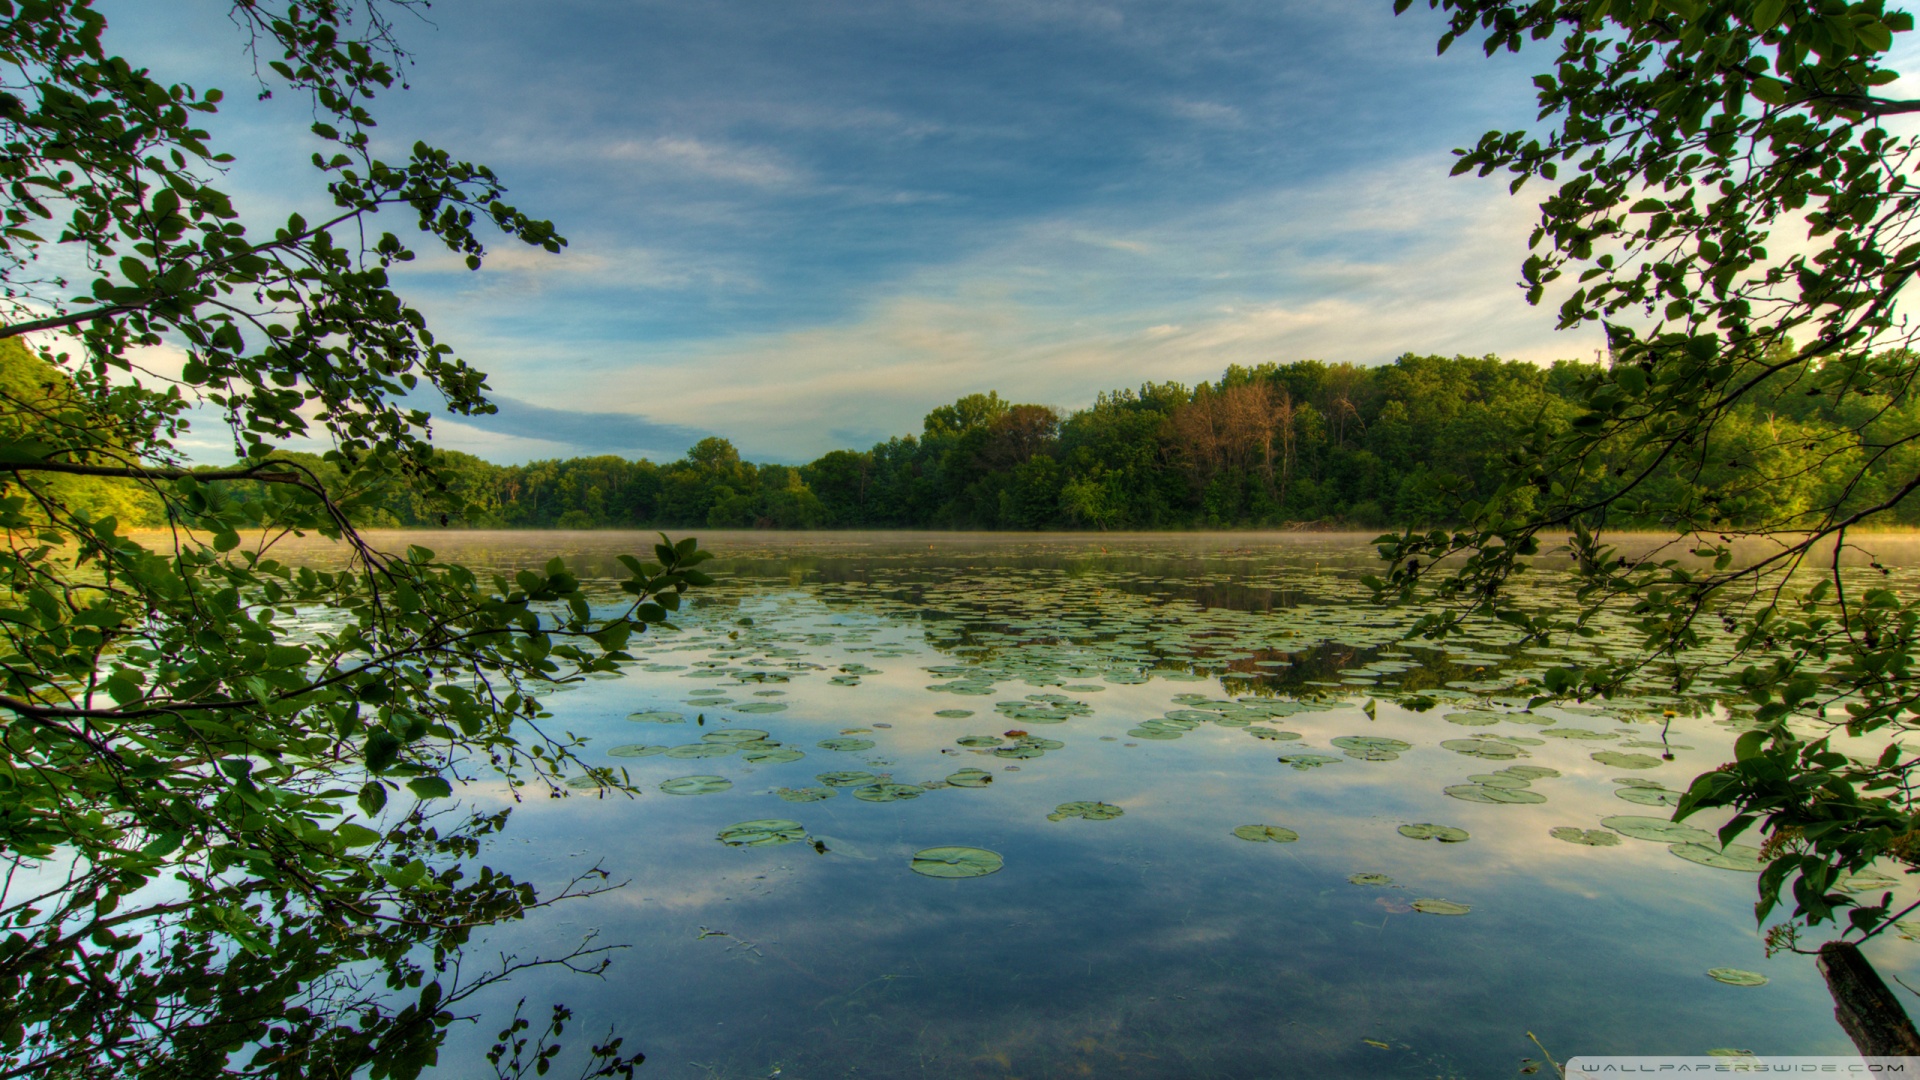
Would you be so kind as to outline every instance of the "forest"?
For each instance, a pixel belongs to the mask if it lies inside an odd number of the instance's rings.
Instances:
[[[1093,530],[1434,526],[1460,521],[1462,507],[1494,498],[1501,464],[1536,427],[1559,431],[1574,418],[1580,385],[1605,373],[1599,364],[1562,361],[1547,367],[1497,358],[1405,355],[1378,367],[1310,360],[1227,369],[1218,380],[1190,387],[1167,381],[1107,392],[1077,412],[976,393],[930,410],[920,429],[862,450],[835,450],[803,465],[746,462],[725,438],[706,438],[671,463],[600,455],[500,466],[460,452],[440,451],[437,475],[408,489],[346,493],[354,516],[367,527]],[[1700,522],[1736,527],[1789,524],[1810,508],[1831,502],[1873,445],[1872,433],[1920,430],[1913,403],[1882,410],[1851,401],[1840,416],[1829,399],[1785,390],[1755,396],[1715,425],[1706,443],[1665,463],[1649,488],[1650,503],[1697,507]],[[129,482],[62,476],[70,497],[132,525],[159,526],[159,504]],[[1860,487],[1841,501],[1864,501],[1920,469],[1920,449],[1890,434]],[[0,380],[11,395],[71,392],[53,371],[17,347],[0,351]],[[286,453],[327,477],[339,470],[318,455]],[[1897,524],[1920,524],[1920,504],[1908,503]],[[1619,524],[1673,524],[1665,520],[1635,521],[1628,506]],[[1522,511],[1532,491],[1505,494]],[[1868,431],[1868,450],[1847,431]]]

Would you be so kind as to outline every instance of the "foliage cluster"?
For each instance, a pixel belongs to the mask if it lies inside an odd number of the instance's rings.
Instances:
[[[411,0],[236,0],[230,14],[265,65],[262,82],[309,98],[328,212],[259,229],[240,220],[220,183],[227,161],[201,126],[223,95],[165,83],[104,47],[105,20],[89,0],[0,0],[0,554],[0,1077],[413,1076],[436,1062],[447,1029],[478,990],[531,963],[596,968],[602,948],[477,970],[460,957],[472,935],[554,900],[604,887],[597,870],[549,897],[479,861],[507,816],[445,809],[457,783],[485,778],[502,796],[563,795],[584,774],[598,793],[630,790],[619,772],[580,766],[571,735],[546,729],[541,697],[560,682],[616,669],[632,636],[665,623],[686,589],[706,583],[695,542],[662,543],[615,582],[582,583],[558,560],[511,575],[481,575],[420,548],[384,553],[355,530],[356,494],[430,484],[435,460],[415,394],[436,393],[457,413],[486,412],[485,385],[389,286],[390,268],[415,256],[383,223],[398,213],[477,269],[483,228],[553,251],[563,244],[550,225],[513,209],[493,172],[418,142],[392,160],[375,152],[369,103],[398,81],[389,17]],[[226,420],[239,461],[219,470],[182,466],[180,436],[208,412]],[[490,1064],[500,1077],[548,1071],[563,1010],[532,1043],[516,1022]],[[345,560],[327,572],[279,562],[275,543],[296,532],[333,539]],[[590,1049],[585,1072],[629,1075],[639,1059],[612,1038]],[[176,378],[140,368],[141,349],[168,344],[186,354]],[[313,465],[275,455],[296,436],[331,446]],[[158,537],[129,535],[134,523],[169,525]]]
[[[467,455],[442,452],[437,476],[451,495],[405,488],[356,503],[355,519],[366,525],[433,526],[456,504],[452,521],[477,527],[550,528],[712,527],[737,528],[1189,529],[1299,524],[1428,526],[1459,521],[1463,505],[1496,501],[1517,513],[1534,504],[1537,490],[1501,491],[1507,457],[1539,428],[1562,434],[1580,413],[1581,387],[1605,373],[1599,365],[1563,362],[1548,368],[1497,359],[1408,355],[1378,367],[1302,362],[1230,368],[1219,380],[1191,388],[1168,382],[1100,395],[1094,406],[1068,414],[978,393],[929,412],[920,434],[897,437],[865,451],[836,450],[802,466],[746,463],[725,439],[705,439],[681,460],[662,464],[604,455],[500,467]],[[1894,407],[1805,395],[1789,378],[1774,376],[1726,414],[1699,455],[1669,460],[1638,484],[1633,506],[1615,508],[1615,524],[1657,528],[1672,524],[1674,506],[1714,507],[1718,522],[1745,527],[1794,527],[1824,505],[1865,505],[1920,468],[1920,448],[1904,445],[1869,462],[1842,437],[1856,426],[1891,432],[1920,426],[1920,403],[1905,400]],[[1623,442],[1601,447],[1596,467],[1610,472],[1635,458]],[[1882,520],[1888,525],[1920,525],[1920,503],[1900,506]]]
[[[1898,736],[1920,721],[1920,600],[1849,564],[1865,528],[1914,522],[1919,477],[1915,329],[1902,305],[1920,265],[1920,192],[1911,179],[1920,144],[1896,118],[1920,111],[1920,101],[1899,97],[1889,53],[1914,18],[1877,0],[1428,0],[1444,22],[1439,48],[1476,38],[1486,53],[1548,50],[1535,81],[1541,130],[1493,131],[1459,154],[1455,170],[1546,187],[1522,276],[1530,302],[1557,300],[1560,325],[1604,325],[1615,362],[1578,381],[1570,424],[1539,424],[1516,439],[1493,496],[1462,504],[1458,530],[1411,530],[1381,538],[1383,599],[1436,595],[1457,605],[1424,629],[1444,634],[1464,611],[1490,611],[1540,638],[1593,633],[1592,617],[1609,607],[1629,612],[1646,640],[1646,662],[1671,663],[1676,689],[1685,691],[1707,635],[1731,635],[1743,658],[1736,669],[1755,727],[1738,741],[1736,760],[1695,780],[1677,813],[1732,807],[1724,841],[1757,827],[1767,839],[1757,912],[1764,921],[1784,902],[1790,919],[1771,940],[1790,945],[1801,929],[1831,922],[1853,938],[1878,934],[1900,917],[1888,895],[1851,897],[1835,885],[1882,858],[1920,867],[1914,756]],[[1570,612],[1528,613],[1512,607],[1506,585],[1549,542],[1570,534],[1584,605]],[[1642,558],[1609,545],[1605,532],[1651,518],[1669,527],[1686,558]],[[1553,694],[1604,698],[1632,673],[1622,664],[1553,671]],[[1790,515],[1751,512],[1771,489],[1802,487],[1809,498]],[[1787,418],[1755,441],[1754,418]],[[1732,477],[1731,486],[1673,481]]]

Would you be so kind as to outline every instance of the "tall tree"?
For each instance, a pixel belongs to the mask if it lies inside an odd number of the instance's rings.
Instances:
[[[1612,665],[1556,670],[1547,683],[1555,694],[1607,695],[1640,666],[1656,662],[1685,690],[1701,672],[1694,651],[1706,634],[1731,634],[1745,660],[1739,679],[1760,727],[1738,739],[1736,761],[1695,780],[1676,816],[1717,805],[1736,809],[1722,841],[1758,827],[1768,839],[1757,914],[1765,921],[1785,899],[1792,917],[1769,934],[1772,945],[1794,948],[1804,930],[1832,921],[1852,941],[1878,934],[1898,916],[1887,896],[1852,898],[1833,886],[1880,857],[1920,864],[1912,756],[1896,744],[1864,763],[1837,751],[1832,736],[1883,733],[1920,715],[1920,683],[1913,678],[1920,609],[1914,598],[1860,579],[1843,565],[1862,528],[1909,519],[1916,489],[1914,386],[1920,367],[1903,304],[1920,262],[1920,194],[1910,176],[1920,143],[1891,129],[1887,118],[1920,111],[1920,101],[1890,97],[1893,35],[1912,30],[1912,17],[1877,0],[1428,0],[1448,21],[1439,47],[1476,36],[1486,53],[1552,50],[1535,83],[1545,131],[1489,132],[1454,168],[1548,185],[1522,273],[1529,302],[1557,299],[1560,326],[1605,325],[1613,361],[1578,384],[1579,415],[1562,431],[1540,424],[1511,457],[1495,495],[1461,509],[1467,529],[1382,537],[1383,595],[1405,595],[1429,579],[1461,609],[1428,628],[1440,632],[1459,611],[1492,609],[1536,636],[1579,632],[1600,609],[1628,607],[1647,634],[1647,655]],[[1514,610],[1502,586],[1539,550],[1542,534],[1569,531],[1587,608],[1570,616]],[[1603,531],[1623,518],[1667,521],[1691,559],[1643,558],[1608,547]],[[1834,474],[1812,500],[1761,499],[1812,471]],[[1777,421],[1785,402],[1816,405],[1825,422],[1803,431]],[[1762,556],[1743,556],[1736,543],[1755,536],[1768,542]]]
[[[404,63],[388,21],[408,0],[237,0],[231,14],[264,65],[264,86],[310,97],[329,212],[262,228],[241,220],[220,184],[227,161],[201,125],[223,96],[165,82],[103,46],[104,18],[89,0],[0,0],[0,270],[4,342],[33,344],[49,376],[44,394],[0,385],[0,861],[0,1076],[412,1076],[432,1062],[460,1003],[502,972],[463,976],[454,958],[471,933],[554,899],[471,860],[505,818],[439,809],[466,776],[495,771],[515,790],[567,794],[566,778],[618,793],[623,777],[576,761],[571,738],[546,731],[540,694],[557,681],[616,668],[632,635],[664,620],[701,576],[694,542],[658,545],[654,562],[628,558],[624,592],[592,597],[562,564],[486,579],[423,548],[383,553],[353,528],[354,515],[398,489],[439,492],[421,394],[438,394],[459,415],[487,411],[485,384],[390,286],[390,270],[414,254],[379,216],[399,214],[478,270],[484,226],[551,252],[564,244],[551,225],[512,208],[493,172],[420,142],[394,163],[374,154],[370,105]],[[113,509],[76,496],[75,478],[134,487],[170,526],[157,541],[130,537]],[[187,468],[179,437],[210,415],[226,422],[239,462],[230,468]],[[318,532],[340,544],[342,564],[326,570],[278,562],[273,543],[291,531]],[[134,350],[160,344],[186,353],[177,379],[136,367]],[[616,1039],[594,1049],[586,1072],[632,1072]],[[319,467],[276,451],[297,435],[331,443]],[[506,1040],[494,1066],[505,1076],[536,1068]],[[319,629],[291,632],[294,615],[326,615]],[[593,950],[554,961],[594,966]],[[598,888],[593,874],[565,892]]]

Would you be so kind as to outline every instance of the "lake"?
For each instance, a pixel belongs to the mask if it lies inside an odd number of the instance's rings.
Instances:
[[[1439,643],[1401,640],[1418,611],[1371,607],[1356,577],[1375,568],[1366,536],[1020,536],[701,533],[718,584],[698,592],[673,633],[646,636],[624,676],[589,681],[549,697],[553,726],[589,737],[588,761],[624,767],[643,794],[528,799],[488,859],[549,889],[597,862],[626,886],[496,932],[474,951],[562,952],[588,934],[625,946],[603,978],[525,976],[490,1002],[566,1000],[586,1038],[613,1024],[663,1077],[1506,1077],[1540,1054],[1529,1033],[1559,1060],[1578,1054],[1849,1053],[1811,957],[1766,954],[1753,918],[1752,852],[1704,837],[1724,816],[1665,823],[1676,791],[1729,757],[1742,714],[1672,696],[1653,670],[1633,698],[1527,710],[1529,680],[1567,656],[1631,654],[1620,623],[1596,641],[1520,650],[1494,625]],[[588,575],[613,575],[612,553],[651,550],[649,534],[379,534],[383,546],[418,542],[477,565],[509,568],[564,553]],[[1920,985],[1920,945],[1888,932],[1866,949],[1883,973]],[[499,1024],[456,1031],[445,1075],[463,1075]],[[1566,605],[1563,581],[1547,571],[1522,587],[1529,604]],[[504,789],[476,782],[464,794],[475,806],[503,805]],[[1911,559],[1892,578],[1912,589]]]

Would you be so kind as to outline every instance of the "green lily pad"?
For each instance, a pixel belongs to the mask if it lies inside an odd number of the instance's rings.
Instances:
[[[963,768],[949,775],[945,779],[950,786],[970,788],[986,787],[993,782],[993,773],[975,768]]]
[[[1613,767],[1635,769],[1648,769],[1658,767],[1661,763],[1660,759],[1649,755],[1616,751],[1598,751],[1589,756],[1596,762]]]
[[[1612,778],[1612,782],[1628,787],[1664,789],[1664,785],[1659,781],[1647,778],[1630,776]]]
[[[760,819],[733,824],[719,831],[717,838],[728,846],[743,847],[773,846],[792,842],[806,837],[804,827],[798,822],[782,819]]]
[[[1498,771],[1505,774],[1519,777],[1530,780],[1560,777],[1562,774],[1557,770],[1543,766],[1522,764],[1509,766]]]
[[[1707,844],[1715,841],[1712,834],[1704,830],[1663,818],[1635,815],[1617,815],[1602,819],[1601,825],[1632,838],[1668,844],[1683,843]]]
[[[677,759],[699,759],[726,756],[737,752],[739,748],[732,744],[704,742],[667,748],[666,756]]]
[[[859,786],[877,781],[879,777],[868,771],[833,771],[816,775],[816,779],[829,787],[838,788]]]
[[[1299,837],[1298,832],[1282,827],[1263,825],[1242,825],[1231,830],[1234,836],[1247,841],[1284,843],[1296,841]]]
[[[1522,756],[1524,752],[1507,742],[1488,739],[1451,739],[1441,741],[1440,746],[1445,749],[1468,756],[1494,760],[1504,760]]]
[[[1348,881],[1352,884],[1362,886],[1391,886],[1394,880],[1388,875],[1376,873],[1357,873],[1349,876]]]
[[[1415,911],[1428,914],[1453,916],[1466,915],[1471,909],[1469,905],[1438,898],[1421,898],[1413,900],[1411,905]]]
[[[817,744],[820,748],[832,751],[853,752],[865,751],[874,748],[876,744],[874,740],[854,737],[836,737],[822,740]]]
[[[1470,711],[1445,714],[1444,719],[1451,723],[1464,726],[1488,726],[1500,722],[1503,718],[1502,714]]]
[[[971,878],[989,875],[1002,869],[1005,861],[1000,854],[986,849],[958,846],[941,846],[921,850],[914,853],[909,867],[916,873],[937,878]]]
[[[1671,853],[1688,861],[1712,867],[1750,873],[1760,873],[1765,867],[1758,848],[1747,845],[1733,844],[1723,849],[1711,844],[1690,842],[1672,844],[1669,848]]]
[[[1472,774],[1467,777],[1468,782],[1490,786],[1520,789],[1529,787],[1531,781],[1527,778],[1503,771],[1492,773]]]
[[[769,732],[752,729],[727,729],[708,732],[701,736],[703,741],[714,743],[743,743],[763,741],[769,737]]]
[[[891,802],[916,798],[924,793],[925,789],[917,785],[890,783],[871,784],[854,788],[852,792],[855,798],[871,802]]]
[[[1666,807],[1676,807],[1681,799],[1683,793],[1659,787],[1646,787],[1636,786],[1617,789],[1614,793],[1616,797],[1640,805]]]
[[[989,735],[968,735],[956,740],[957,745],[970,748],[987,748],[996,747],[1002,744],[1004,740],[997,736]]]
[[[1045,752],[1041,747],[1022,744],[994,748],[990,753],[997,757],[1022,760],[1036,758],[1043,756]]]
[[[1478,784],[1451,785],[1443,789],[1443,794],[1466,801],[1493,804],[1534,804],[1546,802],[1546,797],[1540,793],[1525,789]]]
[[[1543,730],[1539,734],[1544,737],[1590,741],[1601,741],[1617,739],[1619,737],[1617,733],[1600,732],[1587,729],[1571,728],[1552,728]]]
[[[1340,758],[1324,755],[1307,753],[1301,754],[1282,755],[1276,760],[1297,770],[1303,771],[1341,762]]]
[[[756,764],[777,764],[800,760],[806,756],[804,752],[796,748],[781,746],[770,746],[763,748],[747,749],[742,756],[745,761]]]
[[[628,715],[627,720],[635,722],[662,723],[683,723],[686,719],[681,713],[661,710],[635,712]]]
[[[1551,828],[1550,835],[1554,838],[1572,843],[1590,846],[1617,846],[1620,842],[1618,835],[1603,829],[1585,830],[1570,826]]]
[[[1754,972],[1730,968],[1709,969],[1706,973],[1710,978],[1727,985],[1743,987],[1756,987],[1766,985],[1770,980],[1765,976]]]
[[[601,782],[591,776],[582,775],[569,778],[564,783],[567,787],[576,790],[593,790],[601,787]]]
[[[785,801],[801,803],[821,801],[833,797],[837,794],[833,789],[824,787],[789,788],[784,787],[777,790],[775,794]]]
[[[1127,735],[1134,738],[1150,740],[1165,741],[1177,740],[1183,736],[1184,731],[1157,727],[1153,728],[1137,727],[1128,731]]]
[[[974,712],[970,710],[954,709],[943,709],[935,712],[934,715],[941,718],[956,719],[965,718],[973,716]]]
[[[1403,836],[1418,840],[1432,839],[1444,843],[1453,843],[1464,842],[1470,838],[1470,834],[1465,830],[1454,827],[1428,823],[1401,825],[1397,830]]]
[[[1069,818],[1081,818],[1092,821],[1110,820],[1124,815],[1124,810],[1118,806],[1096,801],[1074,801],[1061,804],[1047,818],[1052,821],[1060,821]]]
[[[663,746],[640,744],[628,744],[614,747],[607,751],[609,756],[620,758],[636,758],[652,756],[665,753],[668,748]]]
[[[1400,753],[1412,748],[1412,744],[1396,739],[1371,736],[1342,736],[1330,740],[1332,745],[1341,749],[1346,756],[1367,761],[1385,761],[1398,759]]]
[[[719,776],[698,775],[670,779],[660,784],[660,790],[664,793],[674,795],[697,795],[721,792],[729,789],[733,786],[731,781]]]
[[[1278,741],[1286,741],[1299,740],[1302,736],[1298,733],[1274,729],[1255,727],[1248,727],[1248,733],[1253,737],[1265,740]]]
[[[735,711],[743,713],[758,714],[767,714],[785,711],[789,706],[784,702],[753,702],[735,706]]]

